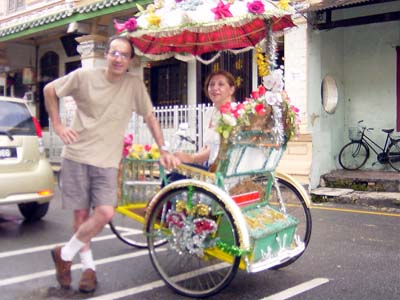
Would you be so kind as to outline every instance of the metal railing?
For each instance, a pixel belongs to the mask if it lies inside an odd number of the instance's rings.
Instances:
[[[155,114],[160,123],[164,136],[165,140],[173,145],[176,141],[176,133],[180,123],[188,123],[189,127],[186,134],[196,141],[195,145],[188,143],[182,144],[182,150],[189,151],[195,151],[202,147],[203,143],[203,132],[205,116],[207,110],[212,109],[211,105],[202,104],[195,106],[183,105],[179,105],[163,107],[154,107]],[[127,129],[126,133],[133,133],[135,144],[153,144],[154,141],[145,123],[140,115],[133,113]],[[58,164],[61,160],[61,153],[63,145],[62,140],[55,134],[50,121],[49,132],[49,137],[48,154],[50,162]],[[75,105],[70,99],[66,100],[64,105],[60,105],[60,112],[61,118],[64,124],[70,125],[75,111]]]

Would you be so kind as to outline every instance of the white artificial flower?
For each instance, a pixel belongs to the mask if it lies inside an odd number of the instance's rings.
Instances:
[[[271,74],[270,75],[264,76],[262,80],[264,86],[267,90],[271,90],[273,87],[275,82],[274,79]]]
[[[275,92],[267,91],[265,95],[266,102],[270,105],[272,105],[272,106],[280,104],[282,102],[282,98],[280,94]]]
[[[235,117],[231,115],[227,114],[223,114],[222,117],[223,120],[225,124],[229,125],[230,126],[235,126],[237,125],[237,121]]]
[[[149,22],[147,20],[147,15],[145,14],[142,15],[137,18],[137,24],[139,28],[147,29],[149,26]]]
[[[275,83],[271,90],[273,92],[278,93],[283,91],[284,85],[283,81],[275,81]]]

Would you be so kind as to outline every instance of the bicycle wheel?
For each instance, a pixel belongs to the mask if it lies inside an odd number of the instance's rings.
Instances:
[[[137,212],[134,214],[128,211],[129,215],[128,216],[124,210],[119,211],[118,207],[112,220],[109,224],[111,230],[117,237],[121,241],[130,246],[138,248],[147,248],[147,238],[144,232],[144,219],[145,209],[140,207],[141,213]],[[160,239],[154,241],[155,246],[158,246],[166,242]]]
[[[392,168],[399,172],[400,172],[400,139],[396,140],[394,140],[391,144],[388,149],[388,161]]]
[[[339,154],[339,163],[343,169],[350,170],[355,170],[361,168],[366,162],[369,156],[369,148],[365,144],[360,141],[352,141],[344,146],[341,150]]]
[[[240,255],[230,255],[229,249],[239,249],[238,231],[232,216],[225,208],[222,202],[213,194],[205,189],[188,185],[190,186],[180,187],[167,192],[152,209],[146,229],[148,236],[149,252],[153,265],[168,286],[181,295],[198,298],[207,297],[220,291],[230,283],[236,274],[240,260]],[[155,242],[159,237],[168,239],[166,247],[155,248]]]
[[[288,181],[282,178],[276,178],[276,182],[272,186],[269,198],[269,204],[279,211],[283,210],[281,208],[280,196],[285,206],[286,213],[296,218],[299,222],[296,229],[295,235],[297,240],[304,243],[305,247],[304,251],[296,256],[272,268],[273,269],[278,269],[289,265],[296,261],[304,252],[308,245],[311,237],[312,225],[312,220],[310,211],[304,198],[294,185]],[[266,185],[270,177],[266,176],[260,176],[253,179],[255,183]]]

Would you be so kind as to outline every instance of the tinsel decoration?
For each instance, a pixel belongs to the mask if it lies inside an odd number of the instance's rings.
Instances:
[[[222,251],[233,256],[238,256],[240,257],[244,255],[246,255],[250,252],[248,250],[244,250],[239,247],[232,245],[230,245],[221,241],[217,241],[217,248],[218,248]]]
[[[266,46],[266,50],[265,57],[268,59],[269,71],[274,70],[276,67],[277,56],[276,49],[276,43],[272,29],[271,20],[267,20],[269,21],[266,21],[268,30],[267,31]]]

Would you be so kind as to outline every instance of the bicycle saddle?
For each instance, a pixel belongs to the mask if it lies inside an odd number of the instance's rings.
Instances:
[[[389,133],[391,133],[395,130],[393,129],[382,129],[382,132]]]

